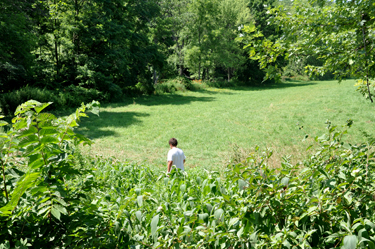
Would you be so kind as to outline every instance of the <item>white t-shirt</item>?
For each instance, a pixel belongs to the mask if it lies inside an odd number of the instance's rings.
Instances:
[[[178,148],[174,147],[168,151],[167,161],[173,161],[172,165],[176,165],[175,166],[183,171],[184,171],[184,162],[183,162],[186,158],[182,150]]]

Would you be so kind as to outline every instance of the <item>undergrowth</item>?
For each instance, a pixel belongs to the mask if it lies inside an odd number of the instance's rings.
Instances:
[[[8,116],[12,116],[17,107],[21,104],[31,99],[41,102],[53,102],[54,105],[49,106],[47,110],[59,109],[58,110],[70,108],[76,108],[80,106],[83,102],[90,102],[94,100],[105,102],[110,99],[110,95],[95,89],[89,89],[77,86],[72,85],[67,87],[60,89],[51,90],[32,87],[27,86],[18,90],[13,91],[8,93],[4,93],[0,94],[0,106],[2,113]]]

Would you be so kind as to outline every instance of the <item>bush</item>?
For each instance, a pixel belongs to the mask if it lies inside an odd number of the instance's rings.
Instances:
[[[210,87],[220,88],[231,87],[243,86],[246,84],[243,82],[239,81],[235,79],[232,79],[229,83],[228,81],[221,78],[218,78],[213,80],[207,81],[203,81],[203,85],[204,84]]]
[[[90,104],[83,105],[70,116],[57,119],[54,115],[40,112],[51,104],[31,100],[18,107],[9,131],[5,136],[5,140],[0,141],[0,166],[2,170],[0,182],[2,187],[0,201],[0,248],[28,248],[25,246],[31,246],[35,248],[55,248],[64,245],[64,248],[73,246],[71,237],[73,232],[75,237],[79,232],[79,224],[82,222],[87,224],[93,221],[93,217],[89,216],[88,206],[80,202],[86,197],[92,183],[86,172],[77,164],[77,153],[75,149],[80,144],[90,144],[90,140],[74,132],[73,127],[77,127],[81,117],[87,117],[85,111],[91,111],[97,115],[99,110],[99,103],[94,101]],[[0,120],[0,127],[7,125],[6,121]],[[103,220],[97,220],[98,224]]]
[[[157,94],[170,93],[174,93],[177,91],[183,92],[187,91],[187,89],[185,85],[179,81],[173,80],[168,80],[170,81],[162,82],[158,83],[155,87],[155,93]],[[190,88],[191,90],[191,87]]]
[[[94,89],[88,89],[83,87],[71,85],[58,91],[58,95],[55,97],[57,106],[54,108],[67,107],[75,107],[75,108],[79,106],[83,103],[86,102],[90,102],[94,100],[104,102],[110,99],[110,93],[105,94],[98,90]],[[53,93],[56,94],[56,92]]]
[[[327,72],[324,74],[319,76],[315,75],[311,77],[309,77],[307,71],[306,66],[312,65],[315,66],[322,66],[323,62],[318,59],[314,57],[308,57],[310,58],[303,57],[299,57],[301,58],[292,58],[289,60],[287,65],[283,68],[283,72],[282,77],[284,79],[289,78],[295,80],[308,81],[313,79],[314,80],[330,80],[334,79],[334,76],[332,72]]]
[[[36,88],[27,86],[19,90],[14,91],[9,93],[4,93],[0,95],[0,107],[3,113],[8,116],[12,116],[18,105],[19,105],[31,99],[41,102],[52,102],[55,104],[47,108],[48,110],[57,109],[71,108],[75,108],[79,106],[85,102],[90,102],[96,100],[103,102],[109,100],[109,94],[105,94],[95,89],[89,89],[77,86],[72,85],[67,87],[53,91],[52,90]]]

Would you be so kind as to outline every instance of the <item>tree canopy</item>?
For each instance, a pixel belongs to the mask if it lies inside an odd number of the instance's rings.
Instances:
[[[315,57],[324,62],[321,66],[308,65],[306,68],[310,75],[321,75],[329,71],[333,72],[335,76],[339,80],[350,77],[354,77],[365,81],[370,94],[370,80],[375,77],[374,56],[374,33],[375,4],[372,0],[360,1],[312,1],[296,0],[288,9],[282,5],[274,8],[268,8],[269,17],[267,23],[278,27],[283,34],[274,40],[268,38],[253,25],[246,26],[243,31],[247,36],[242,38],[243,42],[247,43],[247,48],[252,58],[258,60],[267,73],[266,77],[273,78],[280,78],[280,68],[272,64],[280,57],[287,59],[309,57]]]

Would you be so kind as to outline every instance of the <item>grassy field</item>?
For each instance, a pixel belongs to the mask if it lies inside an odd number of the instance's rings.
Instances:
[[[121,160],[136,161],[165,168],[169,137],[176,137],[187,158],[186,167],[218,168],[224,166],[235,153],[238,147],[241,153],[251,150],[254,146],[271,147],[275,155],[271,163],[277,166],[282,155],[291,155],[294,161],[299,160],[306,155],[305,149],[312,143],[312,138],[325,132],[325,122],[328,118],[334,125],[344,125],[347,118],[355,121],[346,139],[354,143],[363,141],[362,130],[374,136],[374,105],[355,92],[354,79],[339,84],[335,81],[313,82],[288,82],[271,86],[260,87],[223,89],[209,88],[195,92],[139,97],[128,102],[106,105],[101,108],[100,117],[91,116],[82,122],[79,132],[94,140],[95,144],[83,150],[87,153],[115,157]],[[311,137],[302,143],[305,133]]]

